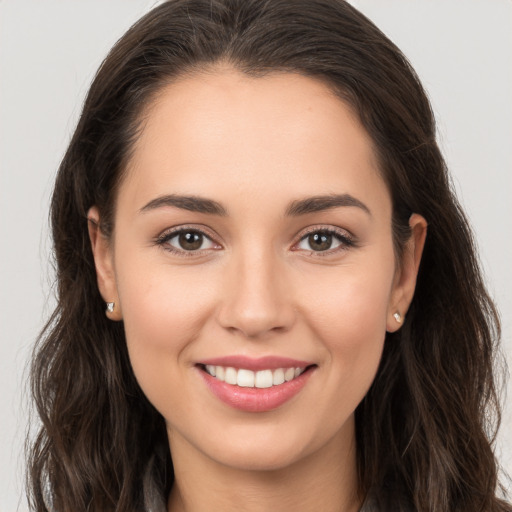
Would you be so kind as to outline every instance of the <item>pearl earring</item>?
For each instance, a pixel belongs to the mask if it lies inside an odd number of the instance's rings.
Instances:
[[[107,302],[106,305],[106,310],[108,313],[112,313],[114,312],[115,302]]]
[[[399,312],[395,312],[393,315],[397,323],[401,324],[402,322],[402,317],[400,313]]]

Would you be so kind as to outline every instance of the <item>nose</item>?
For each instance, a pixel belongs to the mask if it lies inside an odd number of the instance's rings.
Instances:
[[[228,274],[223,285],[222,299],[218,312],[218,321],[222,327],[233,333],[237,333],[251,339],[264,338],[272,333],[288,331],[295,321],[296,314],[293,305],[291,294],[291,283],[287,283],[286,274],[283,268],[283,263],[278,261],[276,257],[261,254],[245,257],[239,257],[229,268]]]

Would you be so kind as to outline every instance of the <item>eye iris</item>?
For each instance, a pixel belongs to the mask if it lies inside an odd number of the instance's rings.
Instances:
[[[203,240],[203,235],[199,233],[195,232],[185,232],[180,234],[178,239],[180,247],[186,250],[196,250],[200,248],[202,244]]]
[[[332,242],[332,235],[327,233],[316,233],[309,235],[308,240],[310,246],[313,250],[318,251],[323,251],[327,250],[331,248]]]

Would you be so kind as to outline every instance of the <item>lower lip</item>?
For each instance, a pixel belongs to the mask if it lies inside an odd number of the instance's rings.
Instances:
[[[290,400],[301,391],[307,382],[314,368],[309,368],[299,376],[288,382],[267,388],[249,388],[228,384],[213,377],[205,371],[199,368],[198,370],[210,390],[223,402],[236,409],[247,412],[264,412],[273,410],[281,406]]]

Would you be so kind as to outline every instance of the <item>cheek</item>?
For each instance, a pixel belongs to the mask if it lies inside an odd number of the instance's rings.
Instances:
[[[393,266],[376,262],[375,266],[344,267],[333,273],[331,278],[318,279],[306,286],[309,291],[308,295],[309,313],[312,322],[327,340],[338,339],[349,347],[359,345],[362,339],[374,332],[385,333],[388,306],[394,277]],[[353,334],[340,339],[340,334],[349,332]]]
[[[352,401],[354,408],[364,396],[375,376],[380,360],[386,333],[388,305],[394,274],[393,262],[380,261],[382,263],[362,268],[340,268],[335,279],[317,281],[317,286],[313,288],[314,294],[309,296],[309,306],[307,314],[310,328],[314,331],[314,337],[322,343],[328,363],[332,370],[330,378],[336,388],[345,390],[344,396]]]
[[[143,390],[148,392],[174,380],[180,378],[181,369],[186,367],[190,346],[202,330],[210,315],[212,299],[209,289],[204,286],[205,279],[200,269],[193,271],[173,268],[166,265],[141,264],[135,258],[131,261],[124,261],[118,272],[118,289],[122,307],[127,345],[131,363],[136,377]]]

